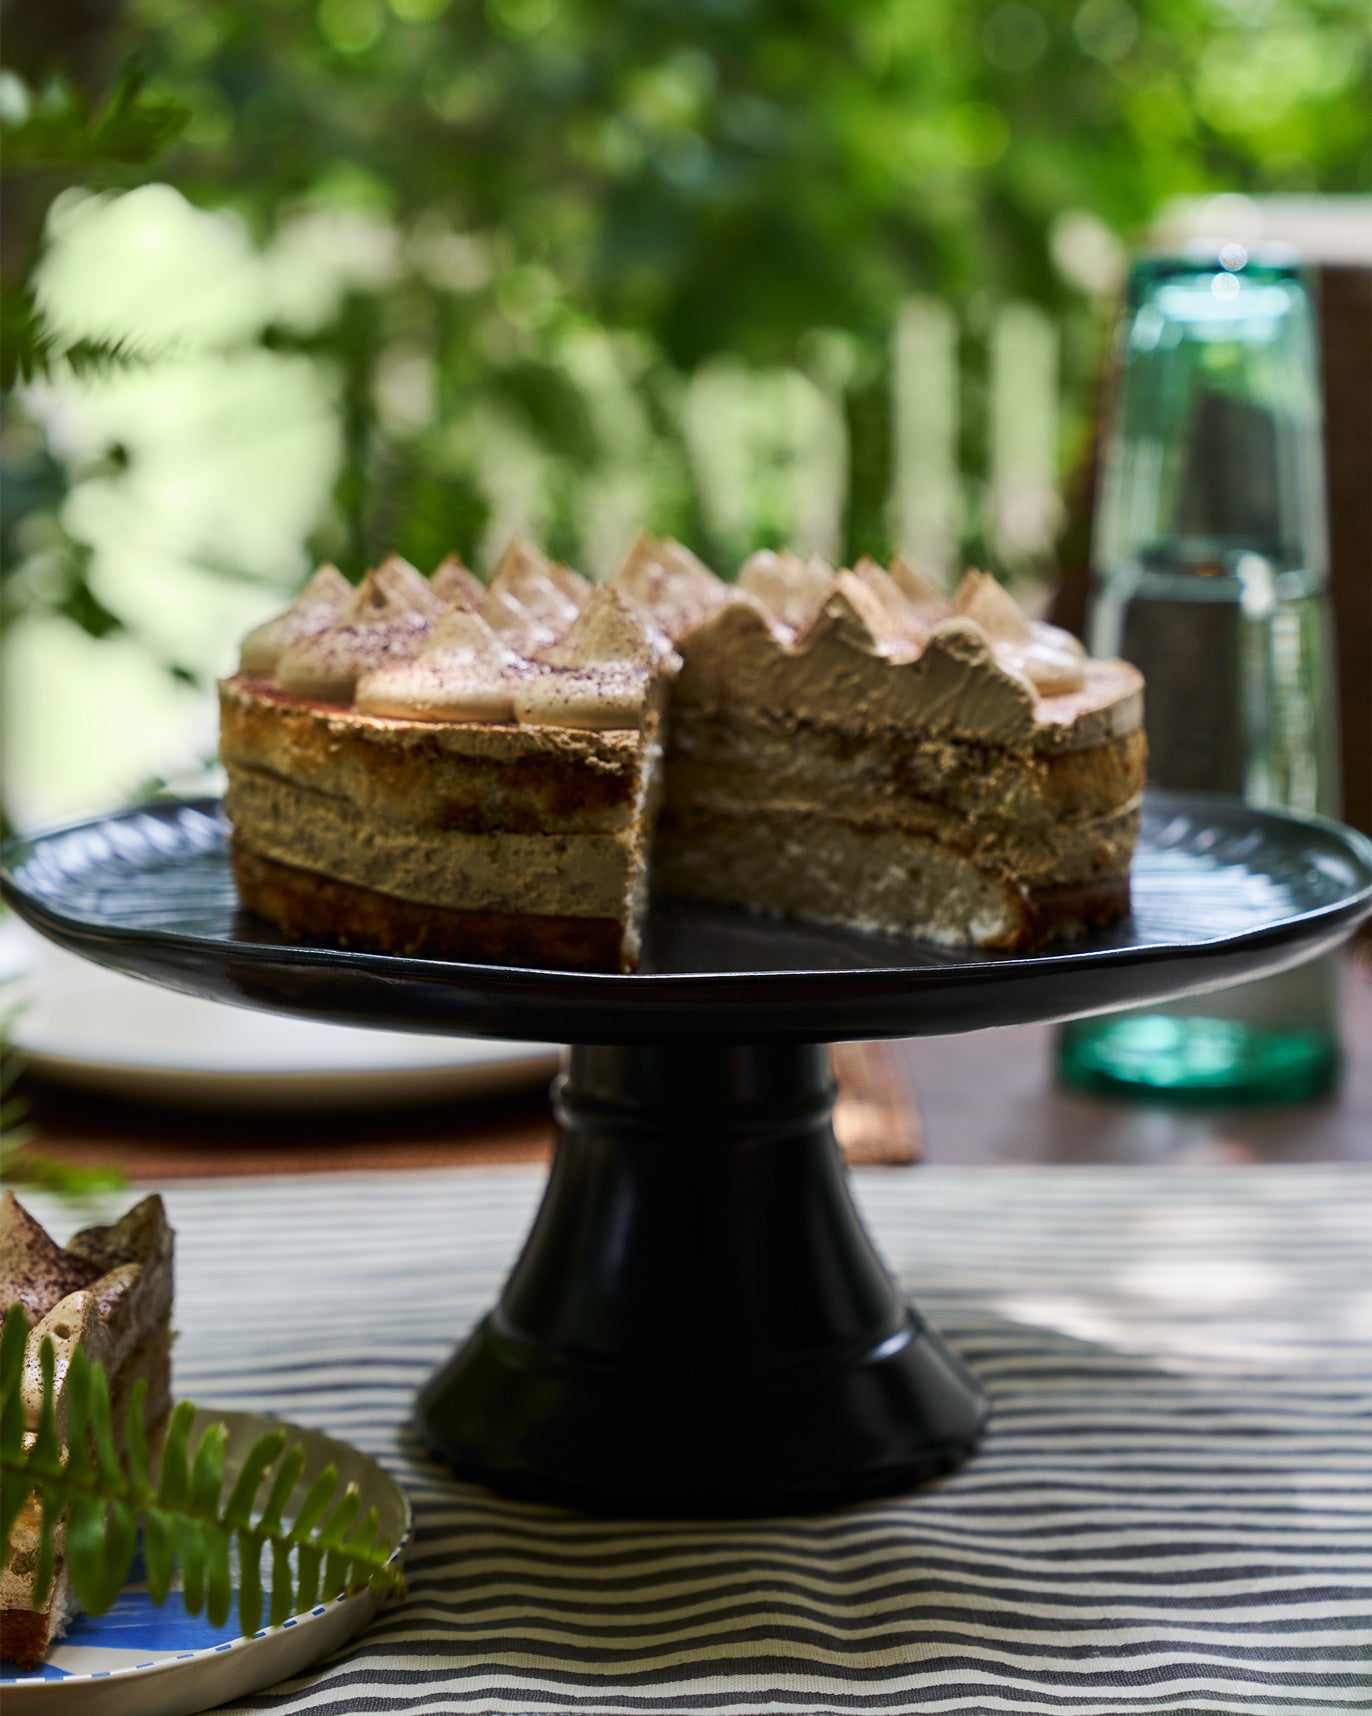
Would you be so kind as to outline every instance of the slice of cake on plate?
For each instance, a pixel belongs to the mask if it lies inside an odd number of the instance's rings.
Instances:
[[[464,569],[428,586],[404,562],[370,575],[349,603],[319,574],[296,607],[253,635],[240,672],[221,686],[222,738],[238,885],[244,904],[292,935],[396,953],[598,970],[633,970],[649,892],[972,946],[1021,950],[1113,920],[1125,911],[1144,766],[1140,675],[1121,662],[1090,662],[1067,634],[1030,620],[992,578],[971,572],[948,600],[904,561],[840,570],[783,552],[754,556],[729,586],[680,545],[642,536],[606,588],[599,589],[516,541],[484,590]],[[290,640],[271,661],[261,637]]]
[[[117,1444],[122,1447],[129,1400],[139,1379],[147,1383],[144,1414],[148,1440],[155,1445],[170,1413],[170,1359],[173,1288],[173,1238],[160,1197],[147,1197],[113,1225],[85,1229],[60,1248],[6,1190],[0,1203],[0,1314],[21,1303],[29,1322],[23,1389],[27,1435],[36,1432],[42,1396],[40,1354],[45,1337],[53,1341],[59,1434],[65,1434],[64,1383],[73,1353],[79,1348],[104,1368],[110,1385],[113,1427]],[[60,1528],[56,1540],[56,1577],[43,1604],[33,1602],[41,1532],[40,1502],[31,1495],[16,1522],[0,1574],[0,1658],[35,1669],[70,1622],[74,1603],[64,1568],[64,1535]]]

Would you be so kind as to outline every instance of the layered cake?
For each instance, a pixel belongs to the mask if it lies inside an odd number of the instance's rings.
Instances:
[[[58,1431],[65,1437],[64,1386],[71,1359],[78,1347],[103,1367],[110,1383],[113,1429],[121,1447],[131,1393],[140,1379],[146,1383],[145,1424],[148,1441],[156,1443],[170,1413],[170,1325],[173,1291],[173,1238],[160,1197],[147,1197],[113,1225],[85,1229],[60,1248],[6,1190],[0,1208],[0,1311],[21,1303],[30,1324],[22,1389],[28,1437],[36,1432],[42,1399],[40,1357],[43,1340],[51,1339],[54,1349]],[[0,1658],[35,1669],[70,1622],[74,1602],[64,1568],[64,1532],[59,1528],[55,1541],[55,1580],[43,1604],[33,1601],[41,1531],[40,1502],[30,1495],[13,1529],[0,1578]]]
[[[679,658],[618,590],[598,589],[516,541],[487,587],[451,578],[448,605],[430,602],[431,587],[414,569],[392,563],[386,586],[372,573],[332,623],[293,636],[290,623],[271,622],[244,645],[245,669],[221,687],[221,754],[228,771],[236,879],[243,902],[291,935],[404,954],[614,970],[633,966],[646,898],[648,849],[660,785],[664,699]]]
[[[329,567],[316,574],[295,606],[246,639],[239,673],[221,685],[222,742],[238,884],[243,903],[291,935],[390,952],[599,970],[634,969],[648,894],[740,906],[957,945],[1024,950],[1122,915],[1144,771],[1140,675],[1125,663],[1089,661],[1068,634],[1030,620],[990,576],[970,572],[949,600],[902,560],[842,570],[787,554],[755,555],[729,585],[678,544],[643,537],[606,587],[596,587],[517,540],[485,586],[453,560],[429,578],[392,559],[353,589]]]

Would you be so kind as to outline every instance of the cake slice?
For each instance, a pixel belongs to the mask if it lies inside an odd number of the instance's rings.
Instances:
[[[618,591],[599,590],[517,542],[478,601],[461,591],[409,654],[376,661],[335,698],[302,695],[284,674],[241,673],[221,685],[221,754],[230,780],[225,802],[234,826],[234,870],[242,902],[292,936],[396,954],[613,971],[634,967],[646,902],[648,851],[660,780],[664,691],[677,658]],[[316,660],[339,660],[351,645],[345,622],[310,639]]]
[[[60,1248],[6,1190],[0,1203],[0,1312],[21,1303],[29,1322],[23,1390],[28,1436],[37,1431],[42,1396],[40,1354],[45,1337],[53,1342],[59,1434],[65,1435],[64,1389],[72,1354],[79,1348],[104,1367],[110,1386],[114,1433],[121,1447],[131,1392],[140,1379],[146,1381],[145,1424],[150,1444],[160,1436],[170,1412],[170,1323],[173,1295],[173,1238],[160,1197],[147,1197],[112,1226],[87,1228]],[[64,1535],[60,1528],[56,1538],[56,1577],[43,1604],[33,1602],[42,1522],[37,1495],[29,1497],[16,1523],[0,1574],[0,1657],[28,1670],[38,1667],[71,1620],[74,1602],[64,1566]]]

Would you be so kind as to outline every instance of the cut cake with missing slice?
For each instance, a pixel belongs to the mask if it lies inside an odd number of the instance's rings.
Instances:
[[[282,614],[245,644],[245,669],[221,685],[222,742],[242,901],[292,935],[397,953],[594,970],[633,970],[649,895],[741,906],[959,945],[1021,950],[1113,920],[1125,912],[1144,767],[1140,675],[1121,662],[1090,662],[1067,634],[1029,620],[993,580],[973,572],[948,600],[902,560],[843,571],[785,554],[756,555],[728,586],[679,545],[640,538],[607,588],[595,589],[524,542],[513,544],[486,589],[450,561],[443,572],[446,608],[413,569],[391,561],[343,605],[334,581],[317,574],[295,619]]]

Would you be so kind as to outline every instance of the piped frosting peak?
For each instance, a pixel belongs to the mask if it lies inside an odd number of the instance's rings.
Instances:
[[[924,646],[936,620],[928,617],[931,610],[923,610],[910,601],[901,587],[888,571],[869,558],[863,556],[856,564],[851,574],[845,574],[864,585],[872,604],[880,616],[876,629],[879,647],[884,654],[906,658],[916,653]],[[943,603],[943,614],[949,607]]]
[[[376,668],[360,677],[355,694],[356,706],[365,713],[405,718],[459,721],[507,722],[514,719],[514,693],[530,672],[529,664],[512,650],[478,613],[467,607],[453,606],[435,624],[422,651],[413,660]]]
[[[1031,620],[1014,600],[990,574],[972,570],[966,574],[953,599],[953,614],[974,622],[986,636],[1001,663],[1026,678],[1038,694],[1049,697],[1079,691],[1085,682],[1084,651],[1075,638],[1059,628]]]
[[[324,629],[297,640],[284,650],[276,667],[281,688],[293,694],[340,702],[350,700],[360,675],[389,661],[411,659],[421,651],[434,620],[444,610],[441,598],[418,570],[396,555],[366,574],[335,621]]]
[[[391,555],[362,579],[342,617],[345,622],[357,624],[374,623],[383,624],[402,619],[426,623],[436,618],[445,606],[444,599],[413,565],[398,555]]]
[[[952,605],[947,597],[906,557],[897,552],[893,557],[887,570],[889,576],[913,611],[918,621],[929,630],[952,614]]]
[[[474,609],[479,608],[485,596],[485,587],[470,571],[458,555],[450,554],[436,567],[430,578],[431,589],[445,606],[457,605]]]
[[[526,725],[595,729],[626,729],[640,726],[649,707],[651,687],[664,667],[679,664],[632,602],[614,587],[593,590],[577,620],[563,639],[540,656],[535,673],[517,689],[513,703],[518,720]]]
[[[251,635],[244,648],[245,671],[271,671],[286,691],[342,703],[353,697],[366,713],[423,719],[601,727],[638,726],[661,680],[679,670],[676,642],[687,660],[682,693],[727,702],[751,698],[761,706],[821,720],[828,705],[899,723],[920,720],[937,706],[960,731],[987,737],[1034,726],[1036,701],[1079,691],[1087,678],[1081,646],[1065,632],[1029,618],[992,576],[971,571],[950,600],[900,555],[887,568],[863,557],[848,571],[783,550],[755,553],[730,587],[679,543],[640,534],[607,586],[597,588],[520,536],[511,541],[486,587],[453,555],[427,580],[398,556],[382,563],[353,591],[332,567],[319,570],[293,608]]]
[[[659,539],[642,532],[635,540],[611,581],[611,587],[641,610],[655,628],[674,643],[697,626],[728,599],[728,589],[716,575],[680,543],[670,539]]]
[[[740,571],[737,588],[752,597],[785,630],[794,636],[813,620],[834,582],[836,569],[817,555],[804,559],[786,550],[760,550],[746,559]]]
[[[481,605],[482,617],[520,653],[528,656],[555,643],[571,628],[592,586],[580,575],[548,559],[534,544],[521,536],[514,537],[500,558]]]
[[[299,639],[324,630],[336,621],[353,596],[353,588],[335,566],[323,565],[313,574],[293,604],[283,612],[272,617],[248,633],[241,646],[239,671],[246,673],[269,673],[274,671],[284,650]]]

